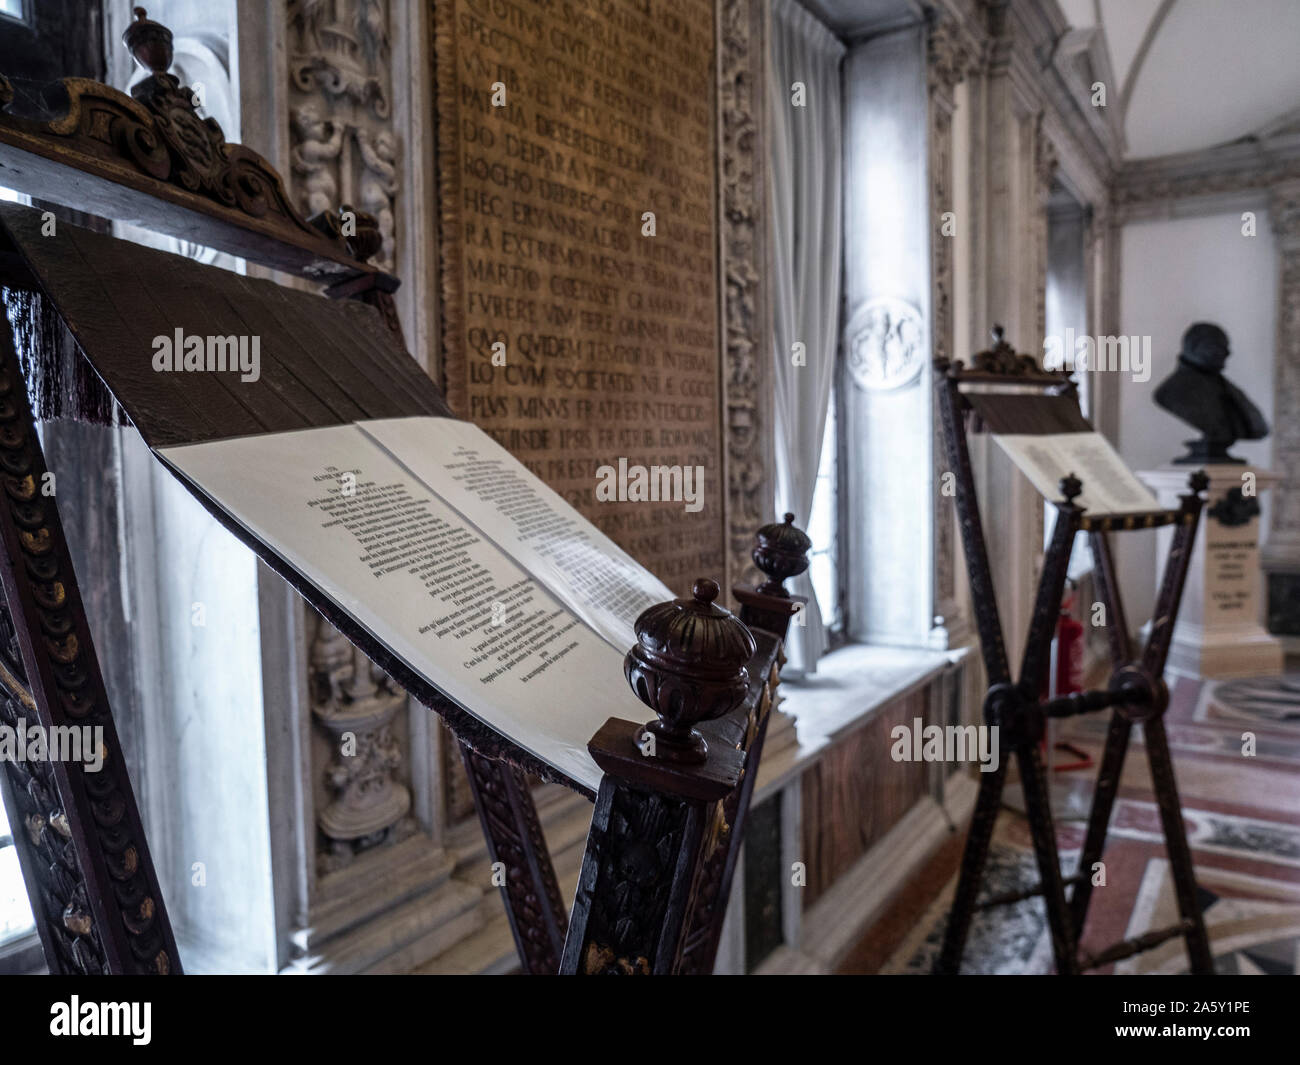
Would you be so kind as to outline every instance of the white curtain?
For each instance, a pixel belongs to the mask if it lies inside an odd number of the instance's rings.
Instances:
[[[775,403],[776,515],[793,512],[800,527],[807,528],[819,464],[836,359],[841,294],[842,210],[841,62],[845,49],[838,39],[796,0],[774,0],[768,85],[771,120],[771,145],[768,183],[773,247],[773,350],[776,390]],[[795,580],[793,591],[810,597],[804,626],[792,626],[788,649],[791,667],[811,672],[826,645],[826,633],[807,573]],[[806,365],[794,364],[794,344],[804,344]]]

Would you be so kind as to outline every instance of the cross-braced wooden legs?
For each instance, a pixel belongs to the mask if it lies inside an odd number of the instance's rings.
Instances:
[[[966,842],[956,890],[941,950],[933,971],[937,974],[956,974],[960,966],[961,956],[976,907],[976,903],[994,827],[1000,807],[1006,772],[1007,759],[1002,757],[995,771],[981,775],[979,791]]]
[[[1116,798],[1132,725],[1117,709],[1112,714],[1098,775],[1083,846],[1079,859],[1078,874],[1069,907],[1072,928],[1076,938],[1081,934],[1091,897],[1094,865],[1101,860],[1114,802]]]
[[[1045,771],[1036,742],[1031,741],[1003,753],[1016,756],[1025,795],[1027,814],[1041,881],[1036,889],[1001,900],[1007,902],[1042,894],[1045,901],[1057,972],[1072,975],[1078,971],[1074,931],[1065,902],[1064,883],[1050,810]],[[938,974],[957,974],[973,915],[978,908],[977,899],[1004,788],[1007,760],[1004,756],[996,771],[983,775],[942,948],[932,970]]]
[[[1183,822],[1179,798],[1163,720],[1157,716],[1146,722],[1143,727],[1153,785],[1160,814],[1171,872],[1174,882],[1180,916],[1185,926],[1185,938],[1191,971],[1196,974],[1209,974],[1213,972],[1213,962],[1203,918],[1196,896],[1196,887],[1191,856]]]
[[[1037,743],[1021,747],[1017,754],[1026,806],[1040,877],[1040,890],[1045,903],[1057,972],[1062,975],[1073,975],[1079,972],[1074,932],[1067,913],[1063,881],[1044,768]]]
[[[976,901],[1003,787],[1002,773],[982,782],[951,914],[935,972],[956,973],[975,910],[1040,895],[1044,898],[1058,973],[1067,974],[1125,958],[1180,934],[1185,938],[1193,973],[1213,971],[1208,939],[1196,899],[1196,885],[1162,715],[1169,701],[1162,678],[1201,504],[1196,488],[1183,501],[1158,599],[1152,632],[1138,662],[1133,659],[1107,537],[1101,531],[1092,534],[1098,589],[1108,614],[1108,636],[1115,669],[1110,689],[1039,703],[1037,696],[1051,638],[1051,624],[1059,611],[1066,565],[1080,514],[1070,505],[1062,506],[1044,564],[1018,686],[995,682],[986,701],[985,719],[1003,726],[1004,751],[1014,754],[1019,765],[1040,880],[1035,890],[1011,893],[980,904]],[[1151,772],[1179,906],[1180,923],[1113,946],[1080,962],[1078,946],[1092,894],[1092,871],[1102,857],[1132,728],[1136,721],[1144,721]],[[1114,706],[1078,869],[1068,882],[1061,875],[1045,772],[1036,742],[1044,718],[1094,710]],[[1066,883],[1075,886],[1067,904]]]
[[[1194,872],[1162,716],[1168,696],[1161,690],[1155,714],[1135,714],[1123,707],[1113,711],[1070,905],[1071,924],[1076,937],[1081,935],[1091,897],[1093,868],[1101,859],[1135,716],[1142,720],[1152,783],[1159,811],[1191,969],[1195,973],[1212,973],[1213,966],[1208,937],[1197,900]],[[1194,494],[1183,498],[1183,513],[1175,532],[1159,593],[1151,632],[1142,654],[1140,676],[1160,678],[1163,674],[1196,530],[1201,500]],[[1134,670],[1122,605],[1117,593],[1114,567],[1106,534],[1094,533],[1091,539],[1097,564],[1098,590],[1108,614],[1108,633],[1117,677]]]

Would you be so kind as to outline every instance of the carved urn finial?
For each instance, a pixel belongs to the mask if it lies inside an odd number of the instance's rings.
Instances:
[[[625,676],[638,698],[656,713],[659,719],[645,727],[654,745],[645,749],[647,756],[690,765],[706,761],[708,745],[693,725],[720,717],[738,706],[747,695],[749,680],[746,664],[756,651],[756,642],[744,623],[714,602],[719,594],[718,583],[710,579],[699,579],[693,585],[693,597],[658,604],[643,611],[634,624],[637,642],[624,659]]]
[[[756,535],[756,544],[751,556],[758,568],[769,578],[757,588],[760,593],[788,599],[789,593],[783,585],[784,580],[802,574],[809,566],[808,552],[812,546],[811,540],[805,532],[794,526],[794,514],[787,512],[782,523],[771,523],[760,528]]]
[[[1066,476],[1060,479],[1059,484],[1059,490],[1068,503],[1073,504],[1076,499],[1082,494],[1082,483],[1072,471]]]
[[[173,33],[166,26],[149,19],[145,8],[136,6],[133,10],[135,18],[123,32],[123,41],[138,64],[144,69],[155,75],[165,73],[171,66],[173,59]]]

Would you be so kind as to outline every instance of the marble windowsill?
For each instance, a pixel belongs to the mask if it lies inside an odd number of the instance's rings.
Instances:
[[[783,679],[780,686],[781,702],[769,728],[756,786],[755,801],[760,801],[787,782],[842,737],[865,724],[878,710],[930,682],[950,665],[961,661],[972,649],[962,648],[942,651],[857,644],[842,647],[822,658],[815,673],[796,679]],[[793,723],[794,742],[780,743],[779,736],[790,728]]]

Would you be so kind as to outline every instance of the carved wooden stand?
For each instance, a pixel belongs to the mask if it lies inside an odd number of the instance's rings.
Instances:
[[[971,371],[945,361],[936,362],[936,384],[950,465],[957,482],[956,504],[989,688],[984,704],[985,723],[998,726],[1002,756],[997,770],[982,776],[943,946],[933,968],[936,973],[957,973],[974,911],[1039,896],[1044,898],[1058,974],[1072,974],[1121,960],[1183,935],[1193,973],[1210,973],[1214,967],[1197,899],[1194,875],[1162,716],[1169,703],[1163,674],[1207,483],[1204,473],[1193,473],[1179,509],[1117,516],[1088,516],[1074,502],[1083,488],[1074,476],[1063,479],[1051,543],[1046,552],[1018,681],[1012,680],[997,608],[964,425],[978,416],[962,392],[963,384],[1034,386],[1044,394],[1074,394],[1067,376],[1042,372],[1031,357],[1015,355],[995,329],[995,348],[976,356]],[[1177,923],[1080,958],[1077,947],[1091,897],[1093,867],[1101,858],[1133,723],[1141,721],[1180,914]],[[1040,702],[1039,691],[1046,672],[1072,545],[1078,530],[1088,530],[1095,554],[1100,593],[1106,608],[1113,670],[1108,687]],[[1078,869],[1068,880],[1062,876],[1039,745],[1047,719],[1109,709],[1112,716]],[[1132,653],[1107,538],[1110,531],[1154,527],[1176,524],[1148,641],[1139,658]],[[1016,756],[1041,883],[1034,888],[976,902],[1001,798],[1009,755]],[[1066,884],[1074,889],[1067,903]]]
[[[719,589],[713,580],[696,581],[693,598],[649,608],[637,621],[638,644],[625,658],[626,677],[638,696],[660,716],[649,727],[610,718],[588,747],[604,773],[580,877],[561,971],[585,975],[712,972],[779,666],[777,640],[761,631],[759,644],[742,623],[713,604]]]
[[[708,974],[713,969],[782,660],[778,643],[807,600],[787,593],[781,581],[807,569],[810,541],[787,514],[785,522],[760,528],[753,557],[768,579],[758,587],[735,586],[742,623],[755,629],[759,646],[736,658],[732,677],[720,676],[716,647],[699,635],[670,658],[674,672],[697,701],[747,673],[746,687],[737,707],[699,725],[708,749],[703,763],[647,757],[640,725],[611,718],[588,746],[605,775],[599,793],[570,925],[525,776],[508,764],[461,747],[492,860],[504,862],[508,873],[501,892],[521,963],[529,973]],[[689,600],[648,610],[637,623],[643,637],[657,644],[670,638],[671,620],[688,613]],[[717,625],[727,620],[703,609],[718,592],[713,582],[698,582],[695,605]],[[632,684],[639,697],[657,709],[648,693],[661,690],[658,684],[642,689]],[[656,860],[644,847],[650,837],[655,843]],[[647,676],[654,667],[644,664],[638,676]]]
[[[717,585],[702,581],[695,597],[651,609],[673,617],[690,613],[717,641],[680,638],[663,658],[655,626],[643,627],[639,673],[645,692],[676,686],[683,700],[660,705],[659,757],[646,758],[637,745],[640,727],[611,719],[591,742],[591,753],[605,770],[571,927],[523,769],[542,770],[422,680],[288,565],[210,504],[199,499],[235,536],[253,548],[346,637],[468,740],[461,750],[492,859],[507,866],[504,900],[521,959],[528,972],[711,972],[779,669],[780,639],[802,601],[785,593],[780,580],[806,568],[807,539],[787,521],[761,530],[754,558],[769,579],[760,587],[734,589],[756,634],[712,603]],[[0,717],[7,723],[103,725],[104,770],[94,775],[71,763],[6,763],[0,784],[51,972],[180,973],[180,965],[113,724],[54,501],[40,492],[45,469],[22,374],[6,330],[0,330],[0,570],[8,612],[0,612]],[[130,221],[323,284],[327,296],[374,305],[400,345],[401,333],[391,295],[399,282],[365,261],[380,245],[375,220],[360,212],[326,212],[306,220],[294,208],[274,167],[244,146],[226,143],[216,122],[198,118],[192,93],[171,76],[172,34],[138,10],[123,39],[147,75],[128,96],[93,81],[66,78],[57,89],[68,110],[52,121],[0,113],[0,182],[19,191],[109,218]],[[441,397],[400,351],[385,349],[376,373],[391,375],[391,394],[362,402],[346,385],[350,373],[358,394],[375,395],[361,370],[348,361],[334,366],[337,413],[349,419],[449,413]],[[158,444],[159,426],[194,433],[179,443],[249,432],[305,428],[306,424],[188,425],[159,392],[151,409],[131,413],[146,442]],[[0,247],[0,281],[13,288],[40,288],[17,247]],[[13,101],[13,89],[0,74],[0,112]],[[696,734],[708,745],[703,761],[690,761]],[[313,374],[304,370],[294,380],[310,391]],[[667,756],[682,744],[685,762]]]

